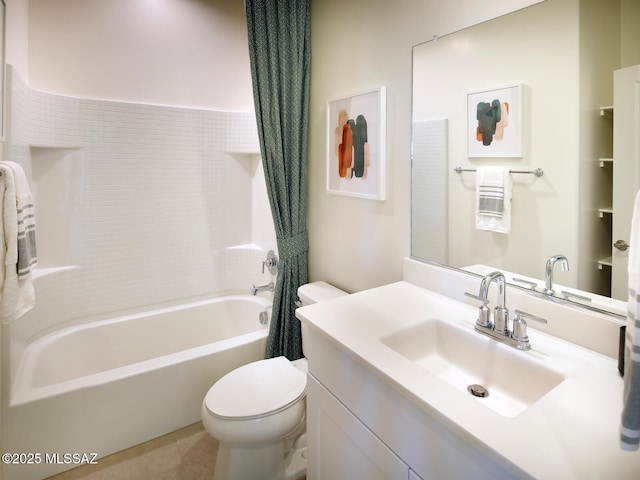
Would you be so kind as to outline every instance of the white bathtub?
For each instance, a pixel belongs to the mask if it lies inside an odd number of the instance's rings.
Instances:
[[[41,478],[76,466],[59,461],[50,454],[98,453],[98,458],[148,440],[198,421],[202,399],[212,384],[229,371],[249,362],[264,358],[268,325],[259,323],[260,312],[271,314],[270,301],[259,297],[239,295],[222,297],[84,324],[56,331],[34,341],[25,348],[10,393],[10,406],[3,416],[8,434],[3,445],[4,452],[41,453],[41,461],[30,465],[5,465],[5,477],[17,480]]]

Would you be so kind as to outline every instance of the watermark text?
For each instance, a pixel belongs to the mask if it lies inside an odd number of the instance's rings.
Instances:
[[[7,452],[2,454],[2,463],[6,464],[21,465],[50,464],[78,465],[87,464],[97,464],[98,454],[93,452],[89,453],[31,453],[11,453]]]

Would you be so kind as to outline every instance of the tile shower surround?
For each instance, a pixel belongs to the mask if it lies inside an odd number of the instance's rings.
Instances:
[[[12,374],[23,346],[33,336],[65,323],[91,316],[216,292],[248,291],[253,284],[271,280],[260,272],[265,250],[276,246],[259,159],[259,149],[254,113],[224,112],[66,97],[33,90],[9,67],[7,129],[5,158],[20,163],[30,178],[34,171],[47,172],[49,165],[36,163],[59,161],[64,173],[57,179],[62,196],[53,209],[63,226],[67,220],[70,231],[65,233],[71,243],[67,260],[39,258],[40,268],[76,266],[36,278],[37,306],[14,323],[11,328]],[[36,217],[37,242],[47,242],[47,237],[60,234]],[[38,178],[31,181],[37,205],[52,199],[38,198]],[[254,244],[263,248],[236,248]]]

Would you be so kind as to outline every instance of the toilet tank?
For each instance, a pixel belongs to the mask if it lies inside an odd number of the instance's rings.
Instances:
[[[319,281],[302,285],[297,289],[298,296],[303,306],[312,304],[346,295],[347,293],[323,281]]]
[[[302,306],[305,306],[347,295],[348,293],[323,281],[319,281],[301,285],[298,289],[297,293]],[[304,347],[306,340],[306,328],[303,323],[301,330],[303,355],[304,353]]]

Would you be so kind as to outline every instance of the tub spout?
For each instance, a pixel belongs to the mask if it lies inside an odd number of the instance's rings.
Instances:
[[[268,291],[273,292],[274,290],[274,284],[275,283],[271,282],[269,284],[260,286],[255,286],[255,283],[253,286],[251,290],[251,295],[255,295],[260,292],[264,291]]]

